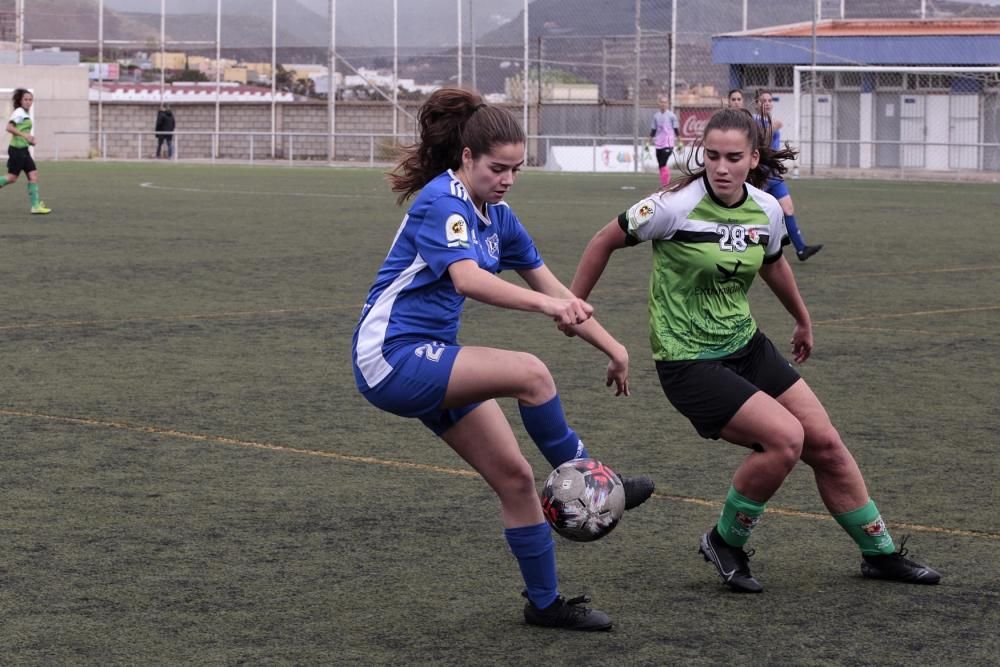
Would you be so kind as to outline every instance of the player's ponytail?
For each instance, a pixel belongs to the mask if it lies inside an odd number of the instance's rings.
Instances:
[[[746,181],[758,188],[762,188],[770,176],[783,175],[788,170],[784,165],[784,160],[794,160],[798,154],[787,145],[777,150],[771,148],[772,128],[770,117],[766,116],[756,118],[745,108],[719,110],[710,118],[701,137],[696,141],[685,164],[681,166],[682,176],[669,184],[663,190],[669,192],[680,190],[703,176],[705,171],[701,148],[709,132],[713,130],[737,130],[746,135],[751,146],[759,152],[759,160],[757,166],[748,173]]]
[[[400,156],[394,168],[387,174],[392,190],[400,193],[396,203],[401,204],[439,174],[448,169],[457,169],[462,165],[462,150],[468,146],[474,158],[491,151],[495,145],[522,143],[526,140],[523,130],[508,110],[485,103],[477,93],[459,88],[443,88],[434,92],[417,112],[421,136],[416,144],[400,149]]]

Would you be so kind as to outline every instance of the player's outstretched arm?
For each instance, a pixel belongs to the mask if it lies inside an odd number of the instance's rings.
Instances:
[[[457,292],[462,295],[491,305],[511,309],[543,313],[561,325],[581,324],[592,316],[593,308],[583,300],[569,294],[564,298],[555,297],[512,284],[482,269],[472,259],[465,259],[452,263],[448,268],[448,272]]]
[[[613,220],[594,235],[586,247],[577,266],[570,288],[571,292],[580,298],[587,298],[602,274],[612,254],[615,250],[626,247],[626,236],[619,225],[617,220]]]
[[[764,264],[760,269],[759,274],[795,321],[795,325],[791,341],[794,358],[797,363],[803,363],[809,358],[814,344],[810,315],[798,288],[791,268],[786,259],[782,256],[778,261],[768,264]]]
[[[628,384],[629,374],[629,358],[627,349],[602,326],[594,317],[580,324],[559,324],[559,329],[569,336],[578,336],[605,354],[609,359],[606,382],[607,386],[615,385],[616,395],[631,395]],[[569,288],[559,281],[547,266],[543,265],[534,269],[518,271],[519,274],[533,290],[556,297],[567,298],[575,298]]]

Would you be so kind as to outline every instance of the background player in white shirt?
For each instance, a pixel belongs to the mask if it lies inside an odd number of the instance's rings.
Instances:
[[[658,100],[659,104],[659,111],[654,113],[652,120],[649,137],[653,139],[656,157],[659,168],[660,181],[662,186],[668,185],[670,181],[670,172],[668,164],[669,159],[678,146],[679,126],[678,118],[669,108],[669,96],[661,95]]]

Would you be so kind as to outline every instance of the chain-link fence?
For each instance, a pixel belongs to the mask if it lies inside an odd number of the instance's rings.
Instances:
[[[161,102],[173,105],[180,131],[209,134],[188,140],[188,158],[363,160],[387,159],[394,143],[412,141],[418,104],[437,86],[458,85],[474,88],[496,103],[510,106],[529,133],[529,164],[555,169],[641,169],[649,167],[641,152],[659,96],[666,94],[679,118],[682,139],[691,142],[732,87],[741,89],[749,104],[757,88],[772,91],[775,116],[801,152],[800,168],[997,170],[996,81],[983,72],[967,87],[968,76],[938,72],[811,70],[800,73],[799,97],[795,97],[795,66],[947,67],[1000,64],[1000,38],[980,40],[975,62],[952,50],[944,36],[955,32],[969,39],[1000,34],[999,0],[673,0],[219,0],[0,0],[0,65],[88,65],[91,146],[95,153],[111,157],[142,156],[143,133]],[[888,34],[912,38],[889,54],[870,47],[863,39],[885,39]],[[0,86],[23,85],[7,67]],[[257,137],[252,147],[235,132]]]

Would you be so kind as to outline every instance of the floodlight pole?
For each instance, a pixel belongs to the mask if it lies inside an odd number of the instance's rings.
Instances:
[[[476,35],[472,9],[472,0],[469,0],[469,9],[468,13],[470,40],[471,47],[470,54],[471,59],[472,81],[472,88],[478,91],[477,74]]]
[[[810,140],[810,176],[815,176],[815,149],[816,117],[816,73],[814,69],[810,76],[811,86],[811,93],[810,97],[811,105]],[[816,67],[817,49],[817,27],[819,12],[822,10],[820,4],[823,0],[815,0],[813,17],[812,22],[812,34],[811,63],[814,68]]]
[[[17,63],[20,67],[24,65],[24,0],[17,0],[16,9],[16,41]]]
[[[393,143],[397,142],[398,128],[398,46],[398,0],[393,0],[393,72],[392,81],[393,89],[392,93],[393,113]]]
[[[276,53],[277,45],[277,0],[272,0],[272,51],[271,64],[272,68],[271,83],[271,158],[276,159],[276,97],[277,57]]]
[[[336,124],[336,26],[336,0],[330,0],[329,10],[330,16],[330,47],[328,71],[328,128],[329,132],[328,151],[328,160],[332,163],[336,156],[335,136]]]
[[[98,116],[97,120],[98,140],[98,147],[103,156],[104,137],[103,136],[103,56],[104,34],[104,0],[99,0],[98,33],[98,69],[97,73],[98,81]]]
[[[216,68],[215,115],[215,146],[213,152],[213,159],[217,157],[219,152],[221,116],[220,108],[222,63],[221,65],[221,30],[222,0],[217,0],[216,48]]]
[[[456,0],[457,18],[457,85],[461,87],[463,78],[463,61],[462,38],[462,8],[463,0]]]
[[[677,10],[678,0],[671,0],[671,27],[670,50],[670,70],[669,91],[670,101],[672,105],[674,101],[676,79],[676,56],[677,26],[678,12]]]
[[[165,84],[165,8],[166,0],[161,0],[160,25],[160,53],[161,57],[160,68],[160,98],[161,106],[164,102]]]
[[[523,61],[522,84],[522,123],[525,134],[529,133],[528,123],[529,65],[530,48],[529,37],[529,23],[528,6],[529,0],[524,0],[523,5]]]
[[[633,165],[633,171],[638,173],[640,156],[639,145],[639,137],[640,90],[641,72],[640,74],[641,50],[640,44],[641,36],[641,0],[635,0],[635,42],[634,46],[635,64],[635,69],[633,111],[633,152],[634,156]]]

